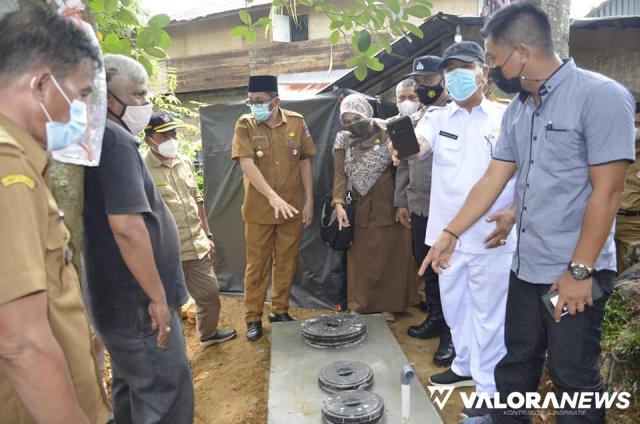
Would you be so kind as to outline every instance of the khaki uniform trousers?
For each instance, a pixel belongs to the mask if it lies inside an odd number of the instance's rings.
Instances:
[[[201,340],[208,338],[214,335],[217,331],[221,308],[219,293],[219,289],[217,277],[213,269],[213,265],[208,254],[200,259],[183,261],[182,265],[188,292],[195,302],[196,306],[196,327]]]
[[[302,222],[298,219],[282,224],[263,224],[245,223],[246,258],[247,262],[245,276],[245,322],[261,321],[267,291],[270,273],[272,282],[271,293],[272,312],[280,314],[288,311],[290,290],[296,271],[300,240],[303,228]]]
[[[632,248],[635,245],[640,245],[640,216],[628,217],[617,216],[615,239],[617,255],[618,274],[622,273],[631,266],[640,261],[640,247]]]

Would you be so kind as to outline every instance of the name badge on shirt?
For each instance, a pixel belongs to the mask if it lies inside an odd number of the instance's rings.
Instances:
[[[252,138],[254,142],[263,141],[267,140],[267,137],[262,135],[255,135],[257,136],[253,136]]]
[[[441,132],[440,130],[439,135],[455,140],[459,139],[458,138],[458,135],[453,134],[448,132],[442,131]]]

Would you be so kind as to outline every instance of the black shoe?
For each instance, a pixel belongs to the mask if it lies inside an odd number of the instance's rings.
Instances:
[[[441,373],[433,375],[429,378],[429,382],[433,385],[442,386],[465,387],[474,387],[473,379],[469,376],[460,376],[458,375],[450,369],[449,369]]]
[[[233,328],[228,330],[217,330],[214,335],[205,339],[200,339],[200,343],[203,347],[207,347],[216,344],[229,340],[235,337],[237,333]]]
[[[261,321],[252,321],[247,324],[247,332],[246,336],[249,341],[255,341],[261,338],[263,334]]]
[[[472,418],[477,417],[482,417],[488,415],[492,413],[491,409],[484,406],[483,407],[477,408],[463,408],[463,410],[461,413],[461,418],[464,419]]]
[[[431,306],[429,316],[420,324],[416,326],[410,326],[407,331],[408,335],[415,338],[424,339],[433,338],[439,336],[446,327],[446,323],[443,316],[440,308],[436,306]]]
[[[435,365],[442,367],[446,367],[450,366],[454,359],[456,355],[454,346],[452,341],[450,331],[445,331],[440,337],[439,345],[437,350],[433,357],[433,361]]]
[[[295,321],[295,319],[290,316],[287,312],[279,314],[271,312],[270,312],[268,317],[270,322],[272,323],[277,322],[286,322]]]

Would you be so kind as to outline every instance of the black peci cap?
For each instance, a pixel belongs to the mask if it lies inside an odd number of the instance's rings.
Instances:
[[[479,44],[471,41],[464,41],[462,42],[456,43],[450,46],[444,51],[442,60],[438,66],[438,69],[442,70],[450,60],[458,60],[469,63],[477,61],[485,63],[485,55],[483,50]]]
[[[414,60],[412,69],[412,73],[406,75],[407,77],[411,76],[426,75],[440,74],[442,72],[437,68],[442,59],[441,57],[432,55],[427,55],[419,57]]]
[[[268,75],[261,75],[257,76],[249,76],[248,92],[278,92],[278,81],[276,76]]]

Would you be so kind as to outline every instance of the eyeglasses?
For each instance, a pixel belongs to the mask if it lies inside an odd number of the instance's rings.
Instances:
[[[488,145],[490,150],[491,157],[493,157],[493,144],[491,140],[492,139],[496,140],[494,139],[496,138],[492,135],[488,136],[484,136],[484,138]]]
[[[264,101],[260,100],[260,101],[253,102],[248,98],[243,101],[243,102],[246,106],[250,107],[252,106],[256,106],[260,107],[266,104],[268,105],[268,104],[272,103],[274,99],[268,101]]]

